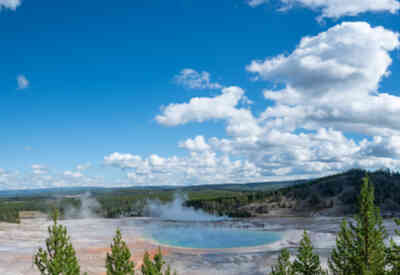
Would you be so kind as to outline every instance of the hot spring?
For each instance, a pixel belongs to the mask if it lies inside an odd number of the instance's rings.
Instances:
[[[203,249],[220,249],[258,246],[272,243],[281,239],[281,235],[276,232],[252,230],[240,228],[227,227],[220,224],[200,223],[186,223],[174,222],[176,223],[166,224],[164,222],[162,226],[152,226],[147,229],[145,235],[149,238],[154,240],[160,244],[179,247]]]
[[[148,214],[152,217],[157,217],[159,224],[153,222],[147,226],[143,232],[146,237],[153,240],[162,245],[200,249],[220,249],[259,246],[269,244],[280,240],[281,236],[276,232],[243,229],[236,226],[229,226],[231,223],[227,217],[217,217],[209,214],[201,210],[197,210],[183,206],[185,200],[184,196],[178,194],[173,201],[163,204],[156,201],[149,201],[147,207]]]

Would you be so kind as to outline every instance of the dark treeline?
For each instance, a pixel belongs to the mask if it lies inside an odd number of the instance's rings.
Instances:
[[[357,198],[361,188],[364,176],[367,175],[374,184],[375,186],[375,201],[382,210],[400,210],[400,173],[387,170],[380,170],[373,172],[369,172],[359,169],[353,169],[344,173],[318,179],[312,181],[307,184],[298,185],[281,189],[280,193],[288,197],[305,201],[314,200],[315,204],[318,204],[319,200],[327,199],[336,197],[345,204],[352,206],[351,210],[353,214],[357,206]]]
[[[166,203],[173,200],[177,190],[173,189],[141,190],[130,189],[100,190],[91,192],[90,197],[98,201],[99,207],[91,209],[93,213],[99,217],[110,218],[129,217],[142,216],[146,215],[145,211],[145,207],[148,201],[158,201],[162,203]],[[80,210],[82,202],[79,194],[61,196],[54,194],[52,195],[44,194],[42,195],[4,198],[0,199],[0,221],[18,223],[20,219],[18,214],[23,211],[37,211],[49,215],[54,208],[58,208],[62,219],[68,213],[74,213],[70,210]],[[244,192],[238,191],[231,191],[208,188],[202,188],[185,192],[188,199],[209,199],[239,196]]]
[[[335,208],[332,215],[338,216],[354,214],[357,209],[357,197],[361,189],[363,176],[367,175],[375,184],[376,188],[376,202],[385,215],[396,215],[400,210],[400,173],[392,172],[388,170],[380,170],[373,172],[369,172],[359,169],[352,169],[347,172],[317,179],[304,183],[294,185],[276,190],[259,192],[249,192],[235,195],[231,197],[219,198],[195,199],[186,201],[185,204],[190,207],[199,208],[211,213],[218,215],[227,215],[233,217],[248,217],[268,213],[270,209],[279,208],[290,208],[294,215],[299,215],[313,213],[320,210]]]

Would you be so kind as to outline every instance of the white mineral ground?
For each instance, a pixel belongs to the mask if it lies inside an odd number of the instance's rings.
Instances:
[[[308,229],[317,252],[321,255],[324,262],[335,242],[335,233],[339,229],[340,218],[267,218],[265,219],[258,219],[216,222],[224,226],[257,228],[261,230],[270,230],[282,233],[282,239],[272,244],[255,247],[224,249],[197,249],[160,246],[166,261],[180,274],[186,274],[190,272],[191,275],[204,274],[266,274],[270,269],[271,264],[275,262],[279,250],[284,247],[289,247],[294,253],[304,229]],[[73,244],[77,252],[82,269],[92,275],[106,274],[104,266],[105,258],[114,234],[117,227],[121,229],[124,238],[132,252],[136,266],[140,266],[142,257],[146,250],[153,254],[158,250],[159,245],[154,241],[145,238],[143,233],[146,224],[161,226],[163,222],[155,219],[137,218],[125,218],[123,219],[92,219],[68,220],[61,222],[66,225]],[[34,252],[40,247],[44,247],[44,241],[48,235],[47,228],[50,223],[44,219],[23,219],[20,225],[14,224],[0,223],[0,275],[34,275],[39,274],[32,264]],[[393,233],[393,225],[391,221],[386,221],[389,231]]]

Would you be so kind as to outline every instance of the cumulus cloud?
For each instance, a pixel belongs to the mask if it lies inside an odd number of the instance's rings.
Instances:
[[[375,167],[387,167],[391,168],[400,167],[400,161],[393,159],[389,162],[385,155],[368,154],[373,145],[370,141],[364,140],[358,143],[335,130],[323,128],[311,133],[298,133],[282,132],[275,130],[263,133],[254,140],[244,139],[240,137],[234,137],[226,139],[211,138],[208,142],[202,137],[194,137],[179,144],[190,152],[187,157],[179,157],[175,156],[167,158],[156,156],[160,160],[156,166],[152,160],[152,156],[145,158],[136,155],[116,153],[111,154],[105,157],[105,164],[122,169],[130,181],[135,184],[172,185],[190,184],[239,183],[266,180],[282,180],[314,177],[344,170],[354,167],[370,168]]]
[[[36,189],[60,187],[92,186],[109,186],[114,184],[114,182],[110,183],[105,181],[103,176],[88,176],[77,170],[69,170],[61,172],[53,170],[42,164],[33,164],[30,170],[21,172],[17,170],[15,171],[0,171],[0,186],[4,189]],[[116,182],[114,186],[127,186],[127,182]]]
[[[69,177],[75,178],[79,178],[83,177],[82,173],[78,172],[70,171],[68,170],[64,172],[64,176]]]
[[[158,123],[168,126],[176,126],[195,122],[200,123],[210,120],[225,121],[227,138],[211,137],[207,139],[202,135],[179,142],[178,146],[188,151],[188,156],[164,158],[155,154],[145,158],[131,154],[114,153],[104,157],[105,164],[121,168],[131,182],[141,184],[177,184],[243,182],[262,180],[304,178],[329,174],[356,167],[370,169],[386,167],[392,169],[400,169],[400,128],[395,118],[400,116],[400,98],[394,95],[379,92],[379,84],[383,78],[390,76],[391,52],[400,46],[398,34],[380,27],[374,27],[362,22],[340,24],[316,36],[303,38],[295,50],[290,55],[282,55],[264,60],[256,60],[246,67],[248,71],[257,75],[259,79],[283,85],[284,89],[264,91],[264,97],[274,102],[256,117],[250,109],[242,105],[247,93],[239,87],[223,87],[219,95],[192,98],[189,102],[171,104],[162,109],[161,114],[156,117]],[[355,133],[366,137],[357,141],[350,136]]]
[[[198,136],[180,142],[179,146],[188,150],[191,157],[181,158],[174,157],[166,159],[157,171],[163,171],[162,176],[173,175],[171,179],[180,178],[172,171],[180,171],[188,177],[194,174],[198,182],[240,182],[244,179],[254,178],[268,180],[307,177],[332,173],[355,167],[370,169],[385,167],[393,169],[400,169],[399,150],[400,127],[395,118],[400,116],[400,98],[392,94],[379,92],[379,85],[383,78],[390,76],[389,68],[392,62],[390,52],[400,47],[398,34],[380,27],[371,27],[367,22],[345,22],[315,36],[303,38],[294,51],[288,55],[281,55],[263,60],[256,60],[246,67],[248,71],[257,75],[258,79],[284,85],[282,90],[264,90],[264,97],[275,102],[257,117],[249,109],[243,107],[241,103],[246,96],[244,90],[238,87],[221,88],[221,94],[211,97],[196,97],[185,103],[173,103],[164,108],[156,120],[162,125],[175,126],[193,122],[200,123],[209,120],[225,120],[227,137],[223,138]],[[115,154],[113,163],[129,172],[129,178],[133,181],[145,182],[143,175],[147,175],[148,179],[155,175],[148,159],[133,155]],[[350,137],[355,133],[366,137],[359,141]],[[198,169],[196,163],[208,163],[207,169]],[[222,165],[229,162],[230,170]],[[105,160],[111,163],[109,155]],[[232,172],[225,175],[225,169]]]
[[[16,10],[17,7],[21,5],[21,1],[19,0],[0,0],[0,11],[3,8],[14,10]]]
[[[196,137],[192,139],[190,138],[186,140],[179,143],[179,147],[184,148],[191,151],[205,151],[210,149],[210,147],[205,140],[203,136],[196,136]]]
[[[259,132],[260,130],[253,116],[249,110],[244,108],[237,108],[245,99],[246,101],[245,91],[239,87],[232,86],[232,87],[223,88],[220,95],[213,97],[200,97],[192,98],[189,103],[171,104],[164,108],[161,115],[156,116],[156,120],[161,124],[169,126],[173,126],[185,124],[191,122],[203,122],[209,120],[223,120],[228,122],[227,130],[230,134],[245,136],[250,136]]]
[[[226,156],[219,156],[214,152],[209,150],[200,152],[195,151],[191,151],[187,157],[179,157],[175,156],[168,158],[163,158],[157,155],[157,163],[154,163],[154,155],[147,158],[143,158],[137,155],[114,153],[107,156],[104,159],[106,165],[110,165],[124,170],[128,179],[133,183],[147,185],[174,185],[197,184],[206,184],[230,182],[244,182],[260,178],[260,175],[256,166],[247,161],[239,160],[232,160]]]
[[[18,173],[20,172],[16,171],[13,173],[4,169],[0,168],[0,185],[2,189],[15,189],[15,186],[17,186],[13,180],[11,179],[13,178],[20,174]]]
[[[32,167],[33,174],[37,175],[41,175],[49,173],[48,172],[48,168],[46,166],[38,164],[33,164]]]
[[[188,68],[187,69],[183,69],[179,74],[174,77],[175,82],[178,84],[190,89],[218,89],[223,88],[221,84],[215,82],[215,83],[210,81],[210,73],[203,71],[204,72],[199,72],[195,70]]]
[[[191,99],[189,103],[173,104],[168,105],[163,111],[161,115],[157,116],[156,119],[159,123],[170,126],[174,126],[194,121],[197,122],[203,122],[212,119],[225,119],[231,117],[236,110],[235,106],[237,106],[245,91],[238,87],[223,88],[222,94],[211,98],[209,97],[196,97]]]
[[[400,159],[400,136],[390,136],[386,137],[376,136],[369,142],[364,142],[361,147],[360,153],[364,156],[369,157],[367,156],[372,156],[376,157],[385,158]]]
[[[343,16],[355,16],[367,12],[389,12],[395,14],[400,8],[400,3],[396,0],[353,0],[349,1],[343,0],[279,0],[283,5],[282,9],[285,10],[294,6],[301,6],[309,8],[315,10],[321,11],[321,15],[318,19],[327,18],[339,18]],[[251,0],[247,2],[250,6],[255,7],[270,2],[267,0]]]
[[[353,131],[366,134],[393,134],[400,131],[400,126],[394,118],[400,115],[400,97],[378,91],[379,84],[382,79],[390,75],[389,67],[393,61],[388,53],[400,47],[399,34],[380,27],[371,27],[367,22],[345,22],[330,29],[316,36],[303,38],[297,48],[288,56],[282,55],[262,61],[254,61],[248,66],[247,70],[258,75],[262,79],[277,83],[282,83],[286,85],[284,89],[276,91],[267,90],[263,93],[265,97],[276,102],[276,106],[268,108],[262,115],[265,124],[271,127],[284,127],[288,129],[294,129],[300,126],[309,129],[317,129],[323,127],[331,127],[344,131]]]
[[[76,170],[81,171],[85,171],[89,169],[91,166],[92,168],[92,164],[89,162],[86,163],[77,165]]]
[[[29,82],[27,78],[23,75],[19,75],[18,77],[17,75],[17,86],[19,90],[22,90],[28,88],[30,83]]]
[[[265,4],[269,2],[269,0],[251,0],[247,2],[249,3],[248,4],[252,7],[256,7],[260,5]]]

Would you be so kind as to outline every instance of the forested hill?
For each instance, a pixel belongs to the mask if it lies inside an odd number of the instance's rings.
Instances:
[[[384,215],[397,215],[400,211],[400,173],[396,173],[384,170],[373,172],[369,172],[357,169],[353,169],[344,173],[334,175],[313,180],[292,186],[283,188],[273,191],[249,193],[239,197],[225,198],[220,198],[209,200],[193,200],[185,202],[187,205],[197,208],[201,208],[207,211],[217,214],[225,214],[233,216],[257,216],[261,215],[280,216],[305,215],[328,215],[335,216],[348,215],[355,212],[357,205],[357,197],[360,191],[362,180],[367,174],[375,187],[375,194],[376,202],[380,207]]]
[[[59,209],[61,214],[70,213],[69,217],[77,217],[82,206],[87,198],[83,193],[90,191],[90,198],[97,202],[91,211],[98,216],[112,218],[123,216],[140,216],[147,215],[145,210],[148,201],[159,201],[164,204],[172,201],[177,193],[183,194],[186,199],[185,205],[190,207],[199,208],[214,214],[236,217],[265,216],[284,216],[325,215],[340,216],[354,213],[356,209],[356,203],[363,177],[367,174],[375,186],[375,192],[376,202],[381,208],[384,215],[397,215],[400,211],[400,173],[394,173],[386,171],[367,172],[362,170],[351,170],[347,172],[317,179],[305,181],[271,182],[261,183],[213,185],[178,187],[155,186],[151,187],[111,188],[102,188],[82,187],[78,188],[19,191],[11,191],[3,192],[4,197],[0,197],[0,221],[19,221],[20,212],[35,211],[47,213],[55,207]]]

